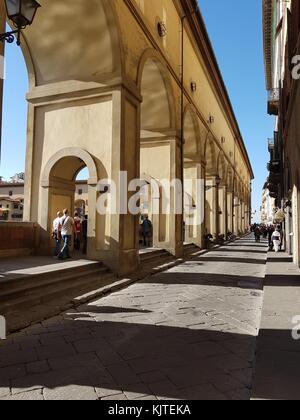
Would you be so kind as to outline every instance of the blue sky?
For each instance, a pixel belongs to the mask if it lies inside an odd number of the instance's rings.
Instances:
[[[267,149],[267,138],[272,137],[274,126],[274,120],[266,114],[267,105],[264,72],[262,37],[262,0],[247,1],[243,0],[199,0],[199,5],[207,27],[231,100],[250,158],[255,176],[253,184],[253,210],[259,210],[261,203],[262,188],[268,174],[266,167],[269,156]]]
[[[249,153],[256,179],[253,184],[253,208],[259,210],[261,203],[262,186],[267,175],[266,164],[268,160],[267,145],[266,139],[272,136],[274,124],[272,118],[267,116],[266,109],[266,94],[264,80],[264,73],[262,43],[262,35],[261,0],[244,1],[240,0],[199,0],[200,8],[204,17],[227,88]],[[8,179],[17,172],[24,171],[27,105],[24,99],[28,86],[26,67],[20,49],[14,44],[6,46],[6,73],[4,101],[4,111],[2,153],[0,168],[0,174]]]

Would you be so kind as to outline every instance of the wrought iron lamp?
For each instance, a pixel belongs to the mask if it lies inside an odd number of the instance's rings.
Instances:
[[[35,0],[5,0],[6,11],[8,18],[13,24],[16,29],[12,31],[0,34],[0,41],[4,42],[13,43],[14,41],[14,35],[16,35],[17,41],[17,45],[20,45],[20,40],[21,30],[32,24],[33,21],[38,8],[42,6]]]

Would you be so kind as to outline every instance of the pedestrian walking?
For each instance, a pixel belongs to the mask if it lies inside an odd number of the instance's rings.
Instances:
[[[272,240],[274,247],[275,252],[278,253],[280,250],[282,242],[282,238],[280,228],[277,227],[272,236]]]
[[[82,236],[83,244],[82,251],[83,255],[86,255],[87,253],[87,241],[88,233],[87,235],[88,229],[88,217],[89,216],[85,215],[84,220],[82,222]]]
[[[142,233],[143,237],[144,247],[150,247],[151,245],[152,227],[152,223],[149,219],[149,217],[150,216],[146,215],[143,221],[141,226],[142,228]]]
[[[275,227],[272,225],[271,224],[268,228],[268,239],[269,251],[272,251],[273,249],[273,244],[272,237],[275,230]]]
[[[69,212],[67,208],[63,212],[63,216],[60,220],[60,226],[63,244],[64,244],[58,258],[63,260],[64,259],[71,258],[70,253],[70,248],[72,241],[72,236],[77,237],[76,233],[75,226],[73,218],[69,216]]]
[[[255,240],[257,243],[261,241],[261,230],[259,226],[256,226],[254,233],[255,239]]]
[[[75,250],[80,251],[81,245],[82,221],[80,217],[79,216],[78,212],[75,212],[74,215],[74,223],[75,227],[76,235],[74,239],[74,246]]]
[[[60,225],[60,221],[63,215],[63,213],[61,212],[57,212],[57,217],[54,219],[53,224],[52,237],[55,241],[54,257],[56,257],[59,255],[61,247],[61,241],[62,239]]]

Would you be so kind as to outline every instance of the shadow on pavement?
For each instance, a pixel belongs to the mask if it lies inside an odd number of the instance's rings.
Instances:
[[[256,365],[256,369],[257,375],[255,375],[252,396],[253,399],[279,400],[300,400],[300,341],[293,340],[291,331],[283,330],[270,330],[262,329],[259,334]]]
[[[249,399],[252,376],[252,363],[254,358],[256,337],[248,335],[232,333],[201,329],[201,325],[189,328],[182,328],[157,325],[132,324],[121,322],[97,322],[91,317],[90,321],[81,319],[88,315],[84,312],[77,314],[77,320],[67,319],[62,323],[50,327],[53,343],[46,344],[47,336],[41,333],[46,330],[35,328],[35,332],[24,337],[15,344],[0,345],[0,388],[12,387],[13,394],[43,388],[45,399],[66,398],[76,398],[74,386],[96,388],[99,397],[116,394],[122,392],[134,394],[155,396],[161,399],[192,399],[196,400]],[[38,362],[48,368],[48,372],[29,374],[24,370]],[[83,387],[77,396],[82,398],[87,390]]]

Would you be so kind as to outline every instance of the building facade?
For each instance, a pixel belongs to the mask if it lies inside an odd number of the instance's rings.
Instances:
[[[285,234],[286,249],[293,257],[295,263],[299,266],[300,258],[300,228],[299,224],[300,210],[299,192],[300,188],[299,153],[300,124],[299,120],[300,104],[299,77],[300,48],[299,44],[300,24],[300,2],[296,0],[287,1],[279,0],[263,0],[264,24],[264,40],[266,71],[266,83],[269,94],[268,103],[268,113],[275,116],[275,129],[274,136],[269,142],[269,149],[271,153],[271,160],[269,164],[270,175],[268,185],[271,195],[275,198],[278,209],[278,221],[283,222]]]
[[[0,221],[16,221],[20,220],[23,221],[24,203],[24,182],[21,182],[21,179],[17,177],[12,177],[12,182],[0,182]],[[87,181],[81,180],[83,181],[76,181],[75,186],[74,210],[79,213],[81,217],[88,215],[88,186]],[[57,210],[63,210],[62,208]]]
[[[196,0],[98,0],[80,1],[40,0],[41,5],[33,25],[26,29],[22,38],[22,47],[29,74],[30,87],[27,97],[29,107],[26,168],[24,221],[37,223],[41,229],[41,251],[50,252],[49,232],[56,210],[65,207],[75,210],[74,194],[76,174],[86,167],[89,172],[87,187],[89,221],[88,226],[88,258],[101,260],[122,275],[133,271],[139,266],[139,212],[129,212],[123,196],[134,201],[136,190],[132,188],[132,180],[142,180],[142,187],[151,186],[147,210],[153,222],[153,245],[167,250],[175,256],[182,256],[184,241],[203,247],[205,236],[211,234],[216,240],[230,232],[241,234],[248,228],[251,216],[251,182],[253,174],[245,146]],[[99,212],[99,204],[113,199],[113,194],[116,198],[116,211]],[[162,191],[166,190],[164,181],[168,182],[168,211],[164,213]],[[184,194],[180,194],[177,179],[184,185]],[[202,188],[195,188],[196,180],[202,180]]]

